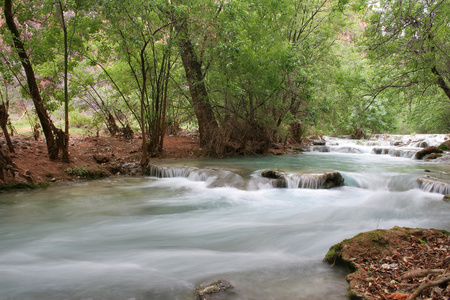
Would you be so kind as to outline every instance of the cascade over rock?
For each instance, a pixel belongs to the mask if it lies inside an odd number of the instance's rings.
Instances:
[[[277,169],[272,170],[267,170],[262,172],[261,176],[266,178],[273,179],[272,183],[274,187],[285,188],[295,188],[318,189],[329,189],[335,187],[342,186],[344,183],[344,179],[342,175],[338,172],[329,172],[317,174],[301,174],[289,175],[282,171]]]
[[[450,194],[450,180],[447,180],[442,178],[438,178],[431,176],[427,175],[422,177],[417,178],[417,182],[422,190],[424,190],[428,192],[437,193],[444,194],[442,195]]]

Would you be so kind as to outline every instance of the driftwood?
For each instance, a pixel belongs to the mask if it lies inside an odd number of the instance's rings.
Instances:
[[[442,274],[446,271],[442,269],[418,269],[416,270],[411,270],[404,273],[403,278],[406,279],[418,278],[419,277],[424,277],[430,274]]]
[[[407,300],[411,300],[415,299],[426,289],[446,283],[450,282],[450,274],[445,274],[439,276],[434,280],[430,282],[425,282],[420,285],[407,299]]]

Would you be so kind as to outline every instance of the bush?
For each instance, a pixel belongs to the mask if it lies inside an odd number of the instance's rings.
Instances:
[[[80,167],[68,168],[65,170],[66,174],[70,175],[71,176],[78,176],[79,178],[94,179],[98,179],[103,178],[108,176],[108,173],[104,170],[100,168],[101,169],[91,170],[87,170],[82,166]]]
[[[82,166],[80,167],[68,168],[65,170],[66,174],[70,175],[71,176],[87,177],[89,175],[89,171],[87,170]]]
[[[446,141],[440,145],[439,146],[440,149],[444,151],[450,151],[450,140]]]

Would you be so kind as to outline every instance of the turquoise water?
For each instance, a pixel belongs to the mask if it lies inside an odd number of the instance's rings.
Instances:
[[[442,195],[424,192],[416,187],[415,179],[424,174],[423,169],[442,170],[441,166],[409,159],[367,154],[335,153],[307,153],[296,155],[271,157],[159,162],[164,166],[208,169],[207,176],[163,178],[147,177],[109,179],[56,187],[38,191],[0,194],[0,299],[190,299],[196,285],[222,278],[231,282],[236,287],[229,299],[347,299],[344,273],[321,262],[330,246],[363,231],[398,226],[450,229],[449,203],[442,201]],[[340,171],[345,178],[347,186],[326,190],[273,188],[258,176],[262,170],[279,168],[290,174]]]

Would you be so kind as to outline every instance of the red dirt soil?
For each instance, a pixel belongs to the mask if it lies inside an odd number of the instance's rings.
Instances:
[[[22,135],[20,134],[13,137],[15,152],[9,154],[13,162],[21,175],[26,175],[31,182],[38,183],[56,181],[67,181],[76,178],[67,174],[66,170],[69,168],[74,169],[83,168],[90,171],[94,171],[100,169],[107,169],[108,165],[117,162],[139,162],[141,158],[141,151],[142,139],[139,138],[127,139],[120,137],[70,135],[70,163],[64,163],[60,160],[53,161],[49,160],[46,147],[45,140],[41,138],[36,142],[32,136]],[[152,158],[149,160],[184,158],[191,158],[198,157],[201,152],[198,139],[195,135],[190,136],[186,135],[182,136],[170,136],[165,138],[163,152],[159,157]],[[4,183],[25,182],[24,176],[18,176],[12,177],[10,173],[6,174]],[[5,152],[8,152],[4,139],[0,135],[0,141]]]

